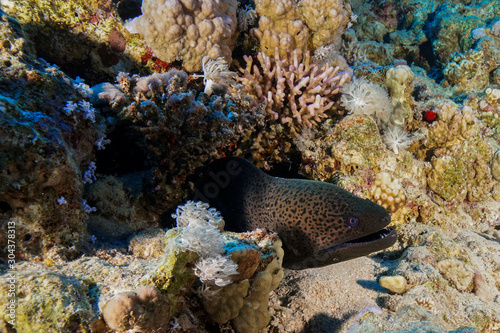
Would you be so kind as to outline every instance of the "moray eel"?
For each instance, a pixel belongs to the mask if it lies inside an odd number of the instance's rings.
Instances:
[[[366,199],[362,199],[339,187],[329,183],[299,179],[287,179],[269,176],[245,159],[232,157],[216,160],[200,171],[200,178],[194,189],[194,200],[206,202],[220,211],[226,223],[225,230],[240,232],[249,231],[260,228],[276,232],[282,240],[285,253],[283,266],[292,269],[300,269],[323,266],[366,255],[372,252],[381,250],[390,246],[397,241],[396,231],[384,227],[390,223],[391,217],[384,208]]]

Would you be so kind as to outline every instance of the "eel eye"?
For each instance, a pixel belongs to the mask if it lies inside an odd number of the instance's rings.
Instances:
[[[354,228],[358,226],[359,224],[359,219],[354,217],[348,217],[346,221],[348,226]]]

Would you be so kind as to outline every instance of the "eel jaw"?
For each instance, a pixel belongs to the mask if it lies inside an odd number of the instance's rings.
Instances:
[[[320,251],[320,253],[324,253],[333,252],[343,249],[349,248],[355,252],[353,257],[361,256],[384,249],[394,244],[397,240],[397,235],[394,229],[388,228],[384,228],[376,232],[369,234],[359,238],[354,239]],[[355,255],[357,253],[361,253],[361,252],[366,254]]]
[[[299,261],[293,262],[286,262],[286,252],[283,266],[290,269],[301,269],[321,267],[352,259],[370,254],[370,253],[382,250],[394,244],[397,240],[397,234],[393,229],[385,228],[374,233],[352,240],[334,246],[315,253]]]

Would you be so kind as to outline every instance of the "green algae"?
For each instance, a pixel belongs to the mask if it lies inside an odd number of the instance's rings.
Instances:
[[[159,261],[158,265],[152,273],[146,276],[141,280],[140,284],[157,287],[167,298],[171,305],[171,314],[174,315],[179,311],[178,298],[184,288],[194,283],[197,279],[194,273],[194,262],[200,257],[197,253],[180,248],[178,241],[180,235],[181,229],[175,228],[169,230],[165,236],[165,254]]]
[[[18,304],[16,323],[15,327],[18,333],[45,332],[91,332],[91,325],[97,317],[92,307],[94,301],[91,290],[91,286],[74,278],[55,273],[45,273],[38,275],[22,274],[18,276],[17,296]],[[0,297],[1,303],[7,304],[7,288],[4,283],[0,291]],[[9,321],[4,312],[3,320]]]

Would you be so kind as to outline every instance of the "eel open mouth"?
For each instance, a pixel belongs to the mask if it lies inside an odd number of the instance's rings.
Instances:
[[[397,241],[397,235],[394,229],[388,228],[384,228],[374,233],[358,238],[354,239],[332,247],[319,251],[322,253],[338,250],[345,247],[350,247],[363,248],[370,249],[370,252],[374,252],[383,249],[392,245]]]

